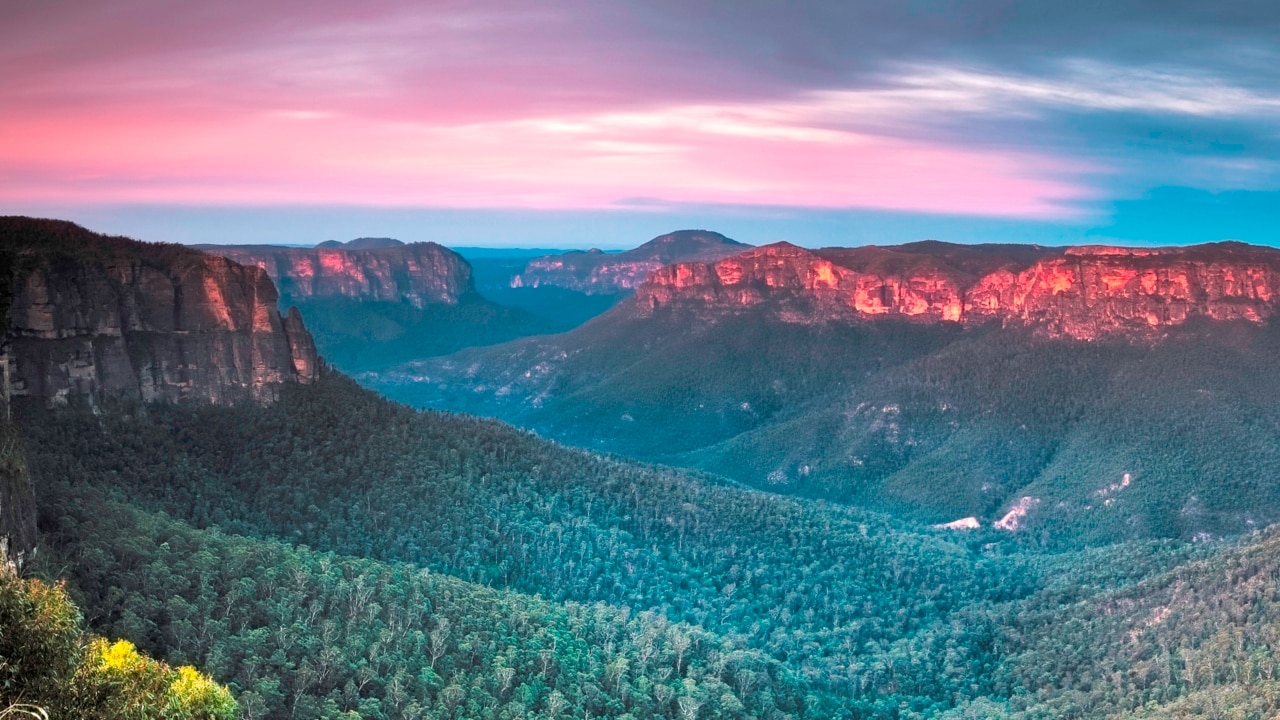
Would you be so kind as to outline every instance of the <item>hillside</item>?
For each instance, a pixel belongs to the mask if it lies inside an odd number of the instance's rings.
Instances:
[[[261,716],[508,717],[523,713],[632,717],[1101,717],[1132,712],[1142,717],[1238,699],[1264,715],[1279,708],[1269,685],[1273,590],[1280,558],[1273,532],[1246,537],[1240,544],[1139,543],[1048,555],[1023,551],[993,530],[962,537],[839,506],[779,497],[559,447],[489,421],[408,411],[330,375],[317,384],[292,390],[272,406],[114,408],[99,414],[20,403],[33,473],[55,490],[41,499],[49,566],[67,570],[99,630],[126,637],[174,662],[198,661],[229,684],[242,706]]]
[[[1280,501],[1268,480],[1280,466],[1272,439],[1280,427],[1275,411],[1277,330],[1266,319],[1275,311],[1277,251],[1230,244],[1178,250],[1132,252],[931,244],[816,252],[775,245],[711,264],[678,264],[661,270],[629,301],[575,331],[413,364],[397,372],[363,376],[363,382],[403,401],[500,417],[572,444],[708,470],[760,488],[848,502],[941,523],[972,517],[987,527],[1006,519],[1040,542],[1103,542],[1126,538],[1217,536],[1245,532],[1280,518]],[[1049,277],[1071,278],[1059,288]]]

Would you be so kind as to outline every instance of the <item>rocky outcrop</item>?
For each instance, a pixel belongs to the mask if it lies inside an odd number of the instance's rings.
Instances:
[[[1050,249],[1031,246],[966,246],[931,242],[892,247],[809,250],[782,242],[713,262],[676,263],[653,273],[631,302],[630,312],[645,315],[665,306],[710,313],[765,305],[783,319],[794,322],[817,322],[841,319],[892,317],[927,322],[983,323],[997,321],[1007,325],[1030,325],[1050,335],[1087,340],[1118,335],[1149,335],[1193,318],[1260,321],[1273,315],[1280,292],[1280,251],[1237,243],[1220,243],[1182,248],[1143,249],[1089,246]]]
[[[750,246],[730,239],[718,233],[700,230],[682,230],[658,237],[634,249],[620,253],[605,253],[597,249],[571,252],[533,259],[510,283],[512,288],[552,286],[593,294],[606,294],[635,289],[654,271],[675,262],[711,262],[742,251]]]
[[[360,300],[406,302],[420,308],[433,303],[455,304],[463,295],[474,291],[471,267],[456,253],[435,243],[391,244],[399,242],[383,238],[363,238],[346,243],[324,243],[315,248],[294,248],[275,246],[196,246],[206,252],[231,259],[238,263],[262,268],[278,286],[282,296],[293,301],[332,297],[342,297]]]
[[[6,394],[13,396],[34,396],[56,405],[81,396],[92,402],[109,397],[223,403],[245,400],[271,401],[283,384],[315,380],[319,363],[311,337],[296,312],[282,319],[275,287],[264,271],[176,245],[158,245],[96,235],[70,223],[5,217],[0,220],[0,254],[3,258],[6,294]]]

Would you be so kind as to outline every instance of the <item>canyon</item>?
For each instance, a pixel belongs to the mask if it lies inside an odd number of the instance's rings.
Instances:
[[[416,406],[495,416],[568,444],[706,471],[761,489],[856,504],[939,525],[970,516],[989,529],[1030,496],[1016,532],[1053,527],[1057,537],[1108,541],[1141,536],[1218,537],[1280,519],[1267,479],[1280,470],[1280,453],[1269,438],[1280,431],[1280,327],[1274,322],[1280,290],[1280,250],[1231,242],[1180,248],[1050,247],[923,242],[900,246],[808,250],[780,242],[713,261],[676,263],[659,269],[613,309],[569,333],[465,351],[361,377],[372,388]],[[1127,477],[1132,485],[1101,500],[1096,492]]]

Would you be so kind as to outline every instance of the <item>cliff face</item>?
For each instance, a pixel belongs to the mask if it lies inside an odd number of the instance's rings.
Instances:
[[[512,288],[554,286],[594,294],[607,294],[636,288],[654,271],[675,262],[711,262],[742,251],[749,246],[713,232],[697,230],[683,230],[658,237],[634,249],[620,253],[604,253],[598,250],[578,251],[533,259],[511,282]]]
[[[808,250],[781,242],[714,262],[679,263],[662,268],[638,289],[630,311],[644,316],[665,305],[699,312],[716,313],[760,305],[770,307],[780,318],[794,322],[818,322],[840,319],[892,317],[928,322],[986,323],[1035,326],[1048,335],[1087,340],[1121,334],[1147,335],[1194,318],[1260,321],[1273,315],[1280,292],[1280,251],[1232,242],[1183,248],[1136,249],[1084,246],[1064,249],[1021,246],[957,246],[930,242],[896,247]]]
[[[176,246],[153,245],[96,235],[68,223],[7,217],[0,221],[0,249],[7,257],[7,390],[11,396],[36,396],[56,405],[79,395],[94,399],[112,396],[135,397],[144,400],[196,400],[219,403],[247,399],[270,401],[285,382],[309,382],[316,377],[318,362],[311,339],[299,316],[280,317],[277,291],[264,271]]]
[[[262,269],[276,282],[282,295],[295,300],[330,297],[344,297],[362,300],[407,302],[419,308],[432,303],[455,304],[462,295],[474,290],[471,268],[461,256],[435,243],[421,243],[390,245],[353,241],[345,245],[339,243],[313,248],[291,248],[272,246],[199,246],[203,251]]]
[[[274,399],[285,382],[309,383],[317,377],[319,362],[313,341],[295,308],[283,319],[277,308],[278,294],[264,271],[179,246],[150,244],[98,235],[67,222],[0,217],[0,506],[0,567],[17,568],[36,549],[35,494],[9,414],[11,398],[30,395],[56,405],[80,397],[93,402],[113,396],[149,400],[224,402]]]

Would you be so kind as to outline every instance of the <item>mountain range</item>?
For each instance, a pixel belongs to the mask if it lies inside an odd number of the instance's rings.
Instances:
[[[548,321],[557,332],[571,329],[604,312],[631,293],[651,272],[669,263],[693,260],[712,260],[739,252],[748,246],[713,232],[697,230],[679,230],[652,239],[635,248],[620,252],[603,252],[597,249],[551,253],[491,250],[474,248],[462,251],[474,268],[478,290],[486,297],[502,304],[524,309]]]
[[[1196,537],[1240,533],[1280,518],[1280,503],[1269,480],[1280,467],[1271,438],[1278,430],[1274,314],[1280,285],[1280,251],[1233,243],[1166,249],[951,245],[928,242],[892,247],[810,250],[779,243],[714,261],[672,264],[654,272],[629,300],[576,330],[413,363],[396,371],[362,376],[373,388],[413,404],[497,416],[564,442],[710,471],[759,488],[858,504],[937,523],[1022,528],[1027,536],[1103,542],[1129,537]]]

